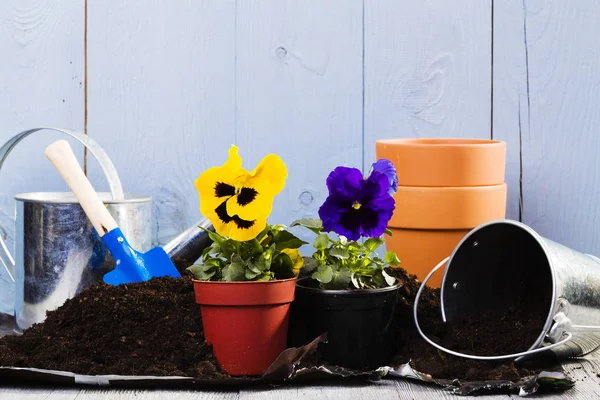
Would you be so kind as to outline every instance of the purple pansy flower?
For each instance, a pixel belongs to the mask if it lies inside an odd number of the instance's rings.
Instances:
[[[388,193],[392,196],[395,194],[398,188],[398,179],[396,169],[393,163],[386,159],[379,159],[377,162],[373,163],[371,168],[371,172],[376,171],[385,174],[389,181],[389,186]]]
[[[319,210],[319,216],[323,223],[324,230],[328,232],[333,231],[352,240],[357,240],[361,237],[379,237],[384,233],[395,208],[395,202],[388,192],[390,185],[388,177],[383,173],[373,170],[366,180],[359,169],[339,166],[327,177],[327,184],[329,191],[329,195]]]

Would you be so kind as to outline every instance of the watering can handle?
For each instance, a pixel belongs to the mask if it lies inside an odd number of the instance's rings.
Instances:
[[[28,136],[36,132],[43,130],[49,130],[63,133],[75,139],[85,146],[96,159],[100,165],[107,179],[112,196],[114,201],[120,201],[124,199],[124,195],[119,177],[111,160],[101,147],[87,135],[74,131],[66,129],[47,127],[42,127],[24,131],[16,135],[7,141],[0,149],[0,170],[8,155],[19,142]],[[14,260],[4,241],[0,235],[0,261],[7,272],[10,279],[14,282],[15,264]]]
[[[518,353],[498,356],[482,356],[470,355],[450,350],[437,344],[427,337],[421,329],[418,319],[418,305],[421,294],[425,286],[431,277],[448,261],[450,257],[447,257],[431,270],[422,283],[415,297],[413,309],[413,316],[416,328],[423,339],[433,346],[449,354],[460,357],[478,360],[499,360],[504,359],[519,358],[533,354],[549,350],[562,345],[571,340],[572,336],[571,332],[564,332],[562,340],[547,346]],[[443,318],[445,323],[445,315]]]

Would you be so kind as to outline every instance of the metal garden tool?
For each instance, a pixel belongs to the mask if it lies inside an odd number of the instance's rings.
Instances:
[[[47,147],[45,154],[59,172],[78,200],[85,213],[104,243],[111,253],[116,262],[116,266],[114,270],[104,275],[103,280],[110,285],[146,281],[154,277],[161,277],[165,276],[180,277],[178,270],[162,247],[156,247],[144,253],[138,252],[131,247],[115,220],[109,212],[85,175],[78,162],[68,142],[64,140],[58,140]]]

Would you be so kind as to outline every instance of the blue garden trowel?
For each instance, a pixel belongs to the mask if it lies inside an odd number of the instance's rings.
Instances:
[[[115,221],[85,175],[68,142],[64,140],[58,140],[47,147],[45,154],[59,172],[78,200],[81,206],[104,243],[116,261],[116,266],[114,270],[104,275],[104,282],[113,285],[145,281],[155,277],[181,277],[170,258],[162,247],[156,247],[145,253],[140,253],[132,248]]]

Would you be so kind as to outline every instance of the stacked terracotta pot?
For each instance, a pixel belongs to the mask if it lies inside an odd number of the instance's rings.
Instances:
[[[376,155],[378,159],[385,158],[393,162],[397,170],[399,187],[395,196],[396,208],[389,225],[394,236],[386,236],[386,249],[395,251],[402,262],[401,266],[422,280],[436,264],[451,254],[460,241],[472,228],[489,221],[505,218],[507,189],[505,182],[506,143],[496,140],[460,139],[396,139],[380,140],[376,142]],[[440,287],[444,271],[439,271],[428,283],[433,287]]]

